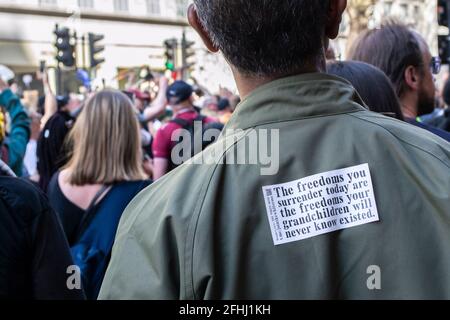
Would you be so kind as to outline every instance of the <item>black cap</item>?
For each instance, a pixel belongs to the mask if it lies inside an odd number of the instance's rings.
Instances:
[[[58,96],[56,97],[57,105],[58,110],[59,110],[68,104],[70,100],[70,97],[68,96]]]
[[[192,96],[193,90],[192,86],[183,81],[176,81],[167,89],[166,96],[169,104],[172,105],[176,105],[182,102],[187,100]]]
[[[221,111],[222,111],[231,106],[230,103],[230,101],[228,99],[224,98],[225,99],[221,99],[218,104],[218,110]]]

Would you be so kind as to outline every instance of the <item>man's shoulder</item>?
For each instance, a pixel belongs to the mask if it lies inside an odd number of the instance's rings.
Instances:
[[[165,123],[158,129],[158,131],[163,132],[167,131],[168,129],[169,128],[173,126],[173,125],[172,121],[169,121]]]
[[[212,166],[188,164],[183,164],[149,186],[135,197],[128,207],[122,218],[121,224],[130,228],[137,229],[146,224],[144,222],[170,219],[179,223],[188,223],[199,203],[204,197],[207,190],[205,187],[208,183],[208,175],[212,176]]]
[[[405,122],[379,114],[371,112],[360,112],[352,115],[364,123],[366,130],[370,130],[372,134],[376,134],[382,139],[377,139],[378,144],[385,143],[394,140],[405,148],[408,148],[411,152],[426,155],[430,161],[437,161],[442,163],[446,166],[450,168],[450,143],[438,136],[424,129],[417,127]]]
[[[203,122],[207,124],[212,123],[216,123],[221,121],[217,118],[212,117],[210,116],[206,116]]]
[[[49,209],[49,206],[45,195],[30,182],[23,179],[4,177],[0,177],[0,199],[9,210],[13,213],[21,216],[25,222],[30,222],[37,217],[43,212]]]
[[[415,126],[426,130],[442,138],[448,142],[450,142],[450,133],[443,130],[435,127],[431,125],[421,122],[419,122],[415,120],[411,120],[407,122]]]
[[[172,133],[178,128],[176,124],[171,121],[168,122],[164,124],[159,128],[155,137],[155,139],[159,139],[170,140]]]
[[[170,205],[175,204],[181,204],[181,207],[187,208],[191,205],[196,205],[190,200],[201,201],[201,197],[205,196],[207,188],[210,182],[224,167],[224,163],[226,155],[230,150],[235,147],[239,140],[245,137],[247,132],[243,130],[237,130],[223,135],[220,140],[210,146],[154,183],[148,188],[140,194],[141,199],[134,199],[138,201],[165,202]]]

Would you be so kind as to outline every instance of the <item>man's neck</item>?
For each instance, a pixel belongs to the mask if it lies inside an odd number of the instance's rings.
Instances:
[[[326,69],[325,60],[322,61],[324,62],[320,61],[315,65],[311,65],[295,72],[273,76],[259,77],[252,76],[248,76],[244,75],[234,68],[232,69],[234,76],[241,98],[244,99],[252,92],[259,87],[279,79],[291,76],[310,73],[325,72]]]
[[[174,112],[174,116],[176,116],[183,113],[193,111],[195,110],[193,106],[191,105],[185,105],[173,110]]]
[[[416,105],[418,104],[414,101],[413,101],[412,97],[403,97],[400,102],[401,102],[401,110],[405,119],[416,119],[418,115],[417,109]]]

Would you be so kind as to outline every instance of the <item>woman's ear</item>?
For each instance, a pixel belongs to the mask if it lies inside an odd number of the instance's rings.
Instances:
[[[196,8],[194,4],[191,4],[188,9],[188,20],[190,24],[196,31],[200,36],[201,38],[208,50],[214,53],[218,52],[219,50],[213,43],[208,33],[203,27],[198,16],[198,14]]]

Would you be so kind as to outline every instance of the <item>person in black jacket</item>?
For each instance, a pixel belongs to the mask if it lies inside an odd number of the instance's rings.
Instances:
[[[83,289],[68,289],[77,281],[70,283],[70,277],[74,275],[72,259],[66,239],[56,214],[50,207],[44,195],[29,182],[11,177],[0,176],[0,299],[13,299],[66,300],[84,299]]]

